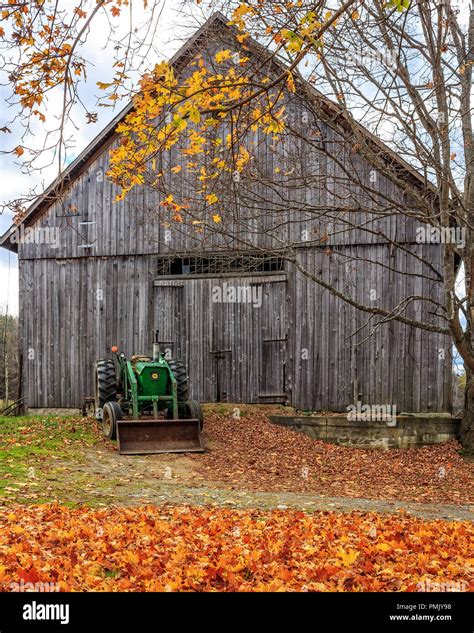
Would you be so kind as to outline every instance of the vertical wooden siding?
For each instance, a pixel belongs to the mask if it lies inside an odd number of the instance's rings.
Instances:
[[[344,410],[353,399],[354,380],[363,403],[396,404],[399,411],[438,411],[450,409],[451,355],[447,338],[393,322],[381,325],[369,339],[371,324],[364,328],[369,315],[361,313],[299,273],[289,269],[285,275],[218,278],[155,279],[154,256],[20,260],[22,354],[25,395],[30,407],[78,407],[86,395],[93,394],[93,366],[95,359],[109,355],[110,345],[117,344],[126,354],[151,352],[151,330],[160,328],[160,341],[188,363],[193,397],[206,402],[219,398],[237,402],[281,401],[284,393],[288,402],[302,409]],[[323,278],[352,293],[355,299],[366,301],[369,292],[375,289],[381,306],[392,308],[404,297],[419,290],[420,279],[383,271],[362,259],[389,257],[387,245],[344,248],[344,257],[309,251],[301,256],[301,264],[309,271],[322,271]],[[212,301],[213,289],[224,283],[261,288],[263,305]],[[406,254],[395,252],[397,269],[406,270]],[[411,315],[429,319],[428,307],[420,314]],[[439,289],[422,288],[435,296]],[[446,350],[444,360],[439,350]]]

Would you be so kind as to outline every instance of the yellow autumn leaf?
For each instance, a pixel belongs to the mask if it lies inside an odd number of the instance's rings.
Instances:
[[[341,548],[340,549],[338,554],[344,566],[349,566],[353,564],[357,559],[360,553],[355,550],[345,551]]]
[[[381,551],[386,552],[390,549],[390,545],[389,545],[386,543],[383,542],[376,545],[376,549],[380,550]]]
[[[290,91],[294,93],[296,89],[295,86],[294,79],[292,73],[289,73],[288,76],[287,81],[287,85],[290,90]]]
[[[232,52],[230,50],[226,49],[225,50],[219,51],[215,56],[215,60],[217,63],[221,63],[232,56]]]
[[[171,168],[172,173],[179,173],[181,171],[182,167],[179,165],[178,165]]]
[[[217,195],[212,193],[213,194],[210,194],[206,195],[206,200],[210,206],[218,202],[218,197]]]
[[[197,107],[193,106],[189,111],[189,117],[191,121],[198,124],[201,118],[200,113]]]
[[[252,7],[245,3],[241,3],[234,11],[233,14],[233,18],[236,19],[241,18],[245,15],[254,11]]]
[[[221,216],[219,214],[215,214],[212,216],[213,222],[217,224],[221,222]]]
[[[181,117],[177,115],[175,115],[173,119],[173,126],[177,128],[178,132],[179,131],[183,129],[186,128],[187,124],[186,120]]]

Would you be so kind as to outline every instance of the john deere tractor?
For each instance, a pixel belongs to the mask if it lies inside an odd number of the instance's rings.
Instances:
[[[127,360],[124,353],[115,346],[111,348],[117,360],[101,359],[96,362],[96,392],[95,396],[96,416],[101,423],[104,435],[109,439],[117,439],[120,454],[138,454],[180,452],[203,452],[201,435],[203,426],[203,415],[201,406],[197,401],[188,399],[188,388],[185,364],[178,360],[166,360],[159,349],[158,332],[155,332],[152,358],[137,354]]]

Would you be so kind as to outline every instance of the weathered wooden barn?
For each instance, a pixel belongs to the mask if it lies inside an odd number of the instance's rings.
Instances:
[[[353,400],[396,405],[398,411],[449,411],[451,407],[451,362],[448,340],[440,333],[423,331],[389,319],[368,337],[367,317],[297,270],[294,264],[278,254],[268,241],[271,230],[256,232],[251,249],[237,250],[208,247],[205,253],[183,232],[170,244],[162,223],[150,220],[146,209],[159,206],[159,195],[142,190],[120,202],[114,202],[118,188],[106,178],[110,150],[118,141],[116,126],[130,109],[130,105],[103,131],[27,211],[20,227],[19,239],[11,240],[18,227],[14,227],[1,238],[2,246],[18,252],[20,276],[20,306],[22,394],[29,407],[80,407],[85,396],[94,394],[93,364],[116,344],[128,354],[150,352],[152,331],[157,328],[163,348],[186,361],[193,398],[206,402],[288,403],[301,409],[344,411]],[[377,304],[392,309],[408,296],[421,294],[434,300],[442,297],[442,254],[439,245],[418,243],[408,219],[395,213],[378,218],[377,231],[337,231],[332,217],[329,231],[327,214],[305,219],[305,226],[325,236],[318,244],[298,245],[289,235],[301,265],[308,271],[323,272],[324,279],[364,302],[375,289]],[[367,174],[371,168],[348,149],[348,142],[329,121],[313,122],[325,137],[325,153],[300,156],[303,169],[313,169],[303,186],[294,188],[293,217],[304,212],[307,199],[318,199],[325,208],[337,210],[339,197],[335,193],[338,172],[356,170]],[[226,23],[217,15],[199,30],[171,61],[177,71],[183,70]],[[407,204],[404,193],[380,172],[375,186],[402,205]],[[58,240],[28,240],[25,228],[57,229]],[[438,322],[428,307],[409,308],[406,314]],[[306,97],[296,95],[290,115],[297,117]],[[413,183],[416,174],[400,161],[399,167]],[[260,160],[269,161],[268,145],[260,143]],[[429,266],[410,256],[414,253],[428,262]],[[387,160],[398,161],[387,149]],[[440,275],[425,274],[428,268]],[[393,248],[395,239],[403,248]],[[391,263],[384,267],[373,262]]]

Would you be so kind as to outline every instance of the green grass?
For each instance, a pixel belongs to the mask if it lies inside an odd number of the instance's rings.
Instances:
[[[22,416],[20,417],[0,417],[0,498],[9,497],[14,493],[19,495],[24,487],[34,487],[38,489],[38,495],[41,495],[41,487],[40,466],[59,458],[67,458],[78,446],[93,445],[99,441],[100,436],[92,421],[72,416]]]

